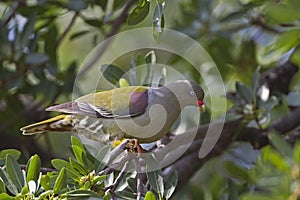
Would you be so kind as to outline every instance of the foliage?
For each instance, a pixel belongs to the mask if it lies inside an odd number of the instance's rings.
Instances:
[[[105,146],[99,151],[97,155],[92,155],[81,143],[76,137],[72,137],[72,148],[75,159],[71,158],[67,161],[60,159],[52,159],[52,166],[56,169],[53,171],[48,170],[44,172],[41,168],[41,161],[38,155],[34,155],[29,159],[27,164],[23,170],[17,162],[16,150],[4,150],[0,152],[1,155],[7,155],[0,160],[5,162],[5,168],[0,168],[0,198],[13,199],[14,196],[18,199],[53,199],[57,198],[62,199],[81,199],[91,197],[98,199],[110,199],[113,194],[122,199],[135,199],[137,195],[137,181],[135,178],[137,174],[135,172],[129,171],[122,175],[123,179],[118,181],[121,172],[114,171],[99,176],[105,168],[105,163],[102,163],[110,152],[110,148]],[[177,181],[177,176],[176,172],[172,173],[167,180],[163,181],[161,173],[161,170],[146,173],[150,183],[150,187],[143,186],[143,196],[147,199],[169,199],[173,193],[175,189]],[[149,189],[153,190],[152,193]]]
[[[294,140],[287,140],[300,131],[296,129],[281,133],[272,130],[272,126],[276,121],[300,106],[299,72],[277,78],[278,82],[268,82],[273,76],[264,77],[265,72],[273,70],[271,74],[275,76],[281,75],[280,69],[286,62],[300,65],[299,43],[300,33],[299,19],[300,4],[298,0],[267,1],[257,0],[186,0],[182,1],[144,0],[135,1],[131,0],[85,0],[17,1],[10,0],[0,3],[0,122],[1,142],[0,161],[0,199],[68,198],[75,199],[93,198],[110,199],[112,194],[120,198],[137,199],[137,173],[125,173],[115,189],[111,189],[121,172],[116,171],[104,174],[98,174],[106,168],[99,160],[106,159],[111,151],[110,147],[103,147],[96,156],[90,152],[76,138],[72,138],[72,157],[68,159],[53,159],[53,157],[67,157],[60,148],[67,145],[62,139],[51,144],[52,136],[30,137],[25,138],[20,136],[19,127],[49,116],[42,110],[49,105],[69,99],[72,93],[75,79],[75,74],[81,62],[96,44],[123,30],[152,26],[152,35],[158,43],[163,35],[164,26],[188,35],[197,41],[206,49],[217,65],[226,86],[229,91],[227,98],[229,107],[226,118],[227,122],[241,120],[239,126],[232,128],[233,135],[231,147],[222,150],[224,154],[206,162],[195,178],[183,189],[187,193],[177,193],[178,198],[229,199],[299,199],[299,171],[300,145]],[[141,53],[118,60],[101,67],[105,78],[113,84],[122,87],[130,85],[149,85],[153,76],[153,64],[160,62],[162,52],[150,50],[150,53]],[[169,199],[173,193],[180,177],[177,172],[172,173],[167,179],[163,179],[163,171],[148,172],[146,176],[149,183],[142,185],[142,196],[146,199]],[[172,56],[167,64],[179,71],[189,78],[201,82],[201,75],[191,68],[189,64],[178,56]],[[245,149],[244,144],[238,138],[243,127],[250,127],[260,131],[267,137],[267,144],[262,144],[259,138],[247,138],[254,148],[263,148],[259,150]],[[139,76],[136,67],[146,64],[146,76]],[[164,85],[166,73],[162,70],[158,85]],[[210,122],[210,113],[209,108],[201,121]],[[56,169],[44,172],[43,165]],[[56,149],[61,154],[57,155],[52,151]],[[130,73],[124,73],[129,68]]]

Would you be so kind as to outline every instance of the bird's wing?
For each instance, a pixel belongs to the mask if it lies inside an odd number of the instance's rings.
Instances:
[[[50,107],[45,110],[50,111],[56,111],[66,113],[82,115],[92,115],[98,117],[113,118],[128,117],[137,116],[141,114],[145,111],[148,104],[148,88],[141,86],[132,86],[130,87],[118,88],[111,90],[89,94],[81,97],[72,102],[70,102]]]

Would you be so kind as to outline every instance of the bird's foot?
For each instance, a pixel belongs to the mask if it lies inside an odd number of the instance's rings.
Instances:
[[[147,151],[143,149],[140,145],[138,141],[138,139],[130,139],[126,146],[128,151],[134,153],[142,153]]]

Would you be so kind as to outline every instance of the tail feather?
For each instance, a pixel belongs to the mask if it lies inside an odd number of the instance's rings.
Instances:
[[[73,126],[72,125],[72,119],[71,115],[60,115],[43,121],[26,126],[21,128],[20,130],[21,130],[23,135],[30,135],[37,134],[50,131],[57,131],[59,132],[68,131],[72,130]]]

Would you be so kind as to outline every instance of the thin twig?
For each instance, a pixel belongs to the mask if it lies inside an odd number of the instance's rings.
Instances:
[[[56,48],[59,46],[67,34],[71,29],[77,18],[78,14],[78,12],[75,12],[75,13],[72,18],[70,22],[63,33],[62,34],[59,38],[56,43]]]
[[[121,160],[118,162],[110,164],[103,170],[100,173],[99,171],[99,175],[102,175],[112,173],[112,172],[117,170],[122,166],[128,161],[130,161],[133,157],[134,154],[127,152],[126,153],[126,154],[122,156]]]
[[[143,184],[143,174],[141,172],[141,167],[138,155],[135,159],[134,157],[134,163],[137,174],[137,200],[141,200],[142,198],[143,186],[142,182]]]
[[[130,162],[128,161],[127,160],[124,164],[124,165],[122,169],[115,180],[113,184],[114,185],[109,186],[109,190],[112,196],[112,199],[115,199],[115,193],[114,195],[115,190],[119,184],[122,180],[127,171],[128,167]]]

